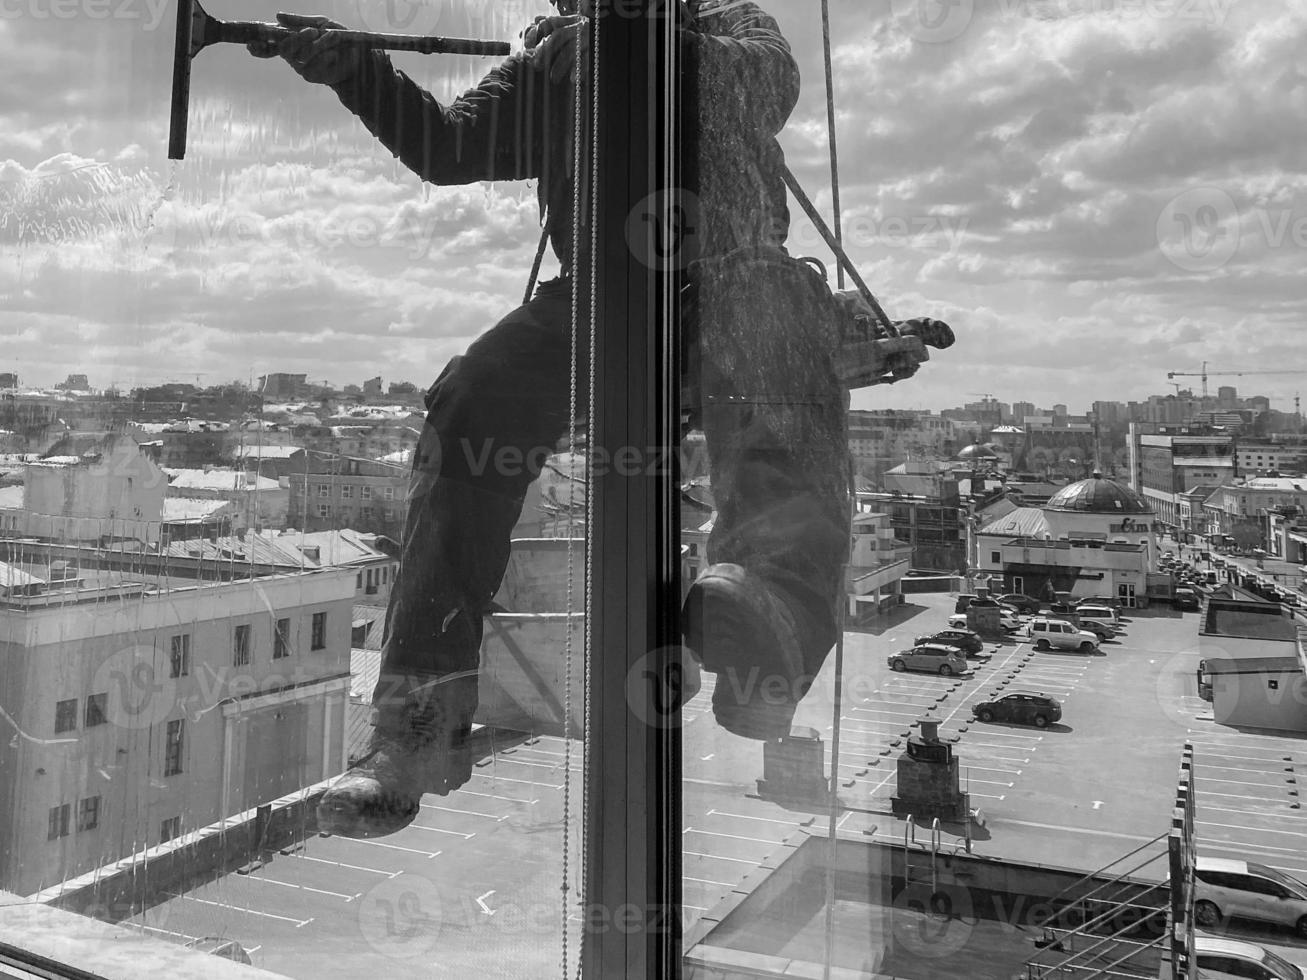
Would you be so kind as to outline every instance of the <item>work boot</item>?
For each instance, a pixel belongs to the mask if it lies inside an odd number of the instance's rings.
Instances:
[[[724,563],[708,566],[692,585],[685,600],[684,627],[686,645],[699,657],[705,671],[718,675],[712,699],[715,719],[726,730],[742,737],[762,741],[788,736],[799,698],[805,694],[812,680],[804,676],[800,644],[794,617],[787,604],[767,586],[740,565]]]
[[[347,837],[366,838],[390,835],[409,825],[419,813],[421,796],[428,793],[444,796],[465,784],[471,777],[473,762],[470,742],[471,716],[475,709],[476,676],[437,680],[414,692],[397,712],[379,708],[368,752],[332,785],[317,806],[318,831]],[[472,699],[468,703],[466,686],[471,681]]]

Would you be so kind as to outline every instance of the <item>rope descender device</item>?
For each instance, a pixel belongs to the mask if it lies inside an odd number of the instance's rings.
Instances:
[[[178,0],[173,74],[168,158],[174,160],[184,159],[187,139],[191,62],[201,49],[216,43],[248,43],[276,40],[294,33],[294,29],[279,24],[262,22],[222,21],[208,14],[197,0]],[[488,41],[325,28],[324,33],[335,33],[343,39],[371,49],[409,51],[425,54],[457,54],[487,56],[509,56],[512,47],[508,42]]]

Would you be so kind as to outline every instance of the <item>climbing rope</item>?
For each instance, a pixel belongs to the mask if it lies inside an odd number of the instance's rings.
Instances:
[[[572,522],[576,507],[575,461],[577,445],[580,333],[582,215],[587,201],[590,205],[589,224],[588,310],[587,447],[593,442],[597,367],[594,333],[597,320],[598,194],[599,166],[598,107],[600,35],[598,17],[577,26],[577,30],[591,29],[591,133],[589,174],[583,175],[583,115],[582,58],[579,51],[574,65],[572,268],[569,361],[569,460],[574,476],[569,482],[564,703],[563,843],[562,862],[562,969],[564,980],[568,977],[568,953],[571,810],[572,683],[574,660],[572,634],[575,570]],[[590,545],[594,514],[590,467],[591,452],[587,452],[582,471],[586,489],[584,526],[586,531],[582,590],[585,621],[582,644],[583,712],[583,736],[589,731],[591,692],[589,657],[592,639],[593,555]],[[583,894],[588,864],[583,832],[588,823],[590,800],[590,753],[583,754],[581,801],[582,838],[579,887]],[[576,977],[581,977],[582,963],[578,955]]]
[[[843,247],[842,220],[839,175],[833,66],[829,0],[821,0],[827,117],[835,240],[841,252]],[[837,280],[839,289],[845,289],[845,276],[844,267],[837,263]]]

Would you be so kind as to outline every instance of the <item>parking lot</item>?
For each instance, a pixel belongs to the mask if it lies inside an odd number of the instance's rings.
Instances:
[[[1094,871],[1168,829],[1181,748],[1187,739],[1195,744],[1200,853],[1259,860],[1307,880],[1307,823],[1293,793],[1307,754],[1302,740],[1216,728],[1193,689],[1197,652],[1197,614],[1156,610],[1127,612],[1124,633],[1094,654],[1037,652],[1017,636],[986,647],[992,657],[961,677],[890,671],[885,657],[945,625],[954,597],[926,594],[874,631],[847,634],[840,722],[838,828],[902,843],[905,824],[889,814],[898,756],[915,722],[927,713],[939,720],[941,736],[955,739],[964,782],[984,819],[972,842],[978,853]],[[522,976],[557,970],[561,953],[564,806],[570,811],[569,902],[579,897],[582,743],[571,743],[571,786],[563,790],[567,745],[556,737],[501,747],[464,788],[444,798],[427,796],[418,822],[401,833],[374,842],[318,837],[246,875],[232,875],[167,903],[143,917],[142,924],[177,941],[205,935],[231,936],[251,950],[255,965],[304,980],[356,975],[360,957],[383,957],[388,977],[429,977],[434,958],[449,975]],[[781,805],[757,798],[763,747],[721,731],[711,716],[712,676],[705,676],[703,689],[684,712],[683,897],[687,921],[708,912],[794,832],[826,833],[830,810],[818,803]],[[1063,719],[1045,729],[973,720],[974,704],[1013,689],[1040,690],[1063,703]],[[833,657],[795,718],[821,733],[828,765],[834,724]],[[1267,945],[1298,946],[1284,934],[1244,930]],[[961,827],[943,827],[944,849],[961,846]],[[575,956],[580,933],[569,933],[569,956]],[[567,921],[577,930],[580,909],[573,907]],[[929,841],[930,827],[920,827],[916,840]]]

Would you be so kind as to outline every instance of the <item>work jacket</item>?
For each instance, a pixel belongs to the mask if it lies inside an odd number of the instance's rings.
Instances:
[[[679,30],[685,199],[686,257],[713,257],[744,246],[783,246],[790,225],[782,172],[784,158],[776,138],[797,102],[800,73],[774,19],[749,0],[704,0],[690,6],[689,26]],[[574,135],[576,96],[572,74],[553,80],[549,66],[534,52],[519,52],[498,65],[476,86],[444,106],[377,51],[355,77],[333,87],[343,104],[411,170],[434,185],[466,184],[480,181],[538,179],[543,218],[555,254],[567,275],[573,265]],[[589,175],[591,67],[581,58],[582,175]],[[584,223],[580,267],[588,268],[588,222]]]

